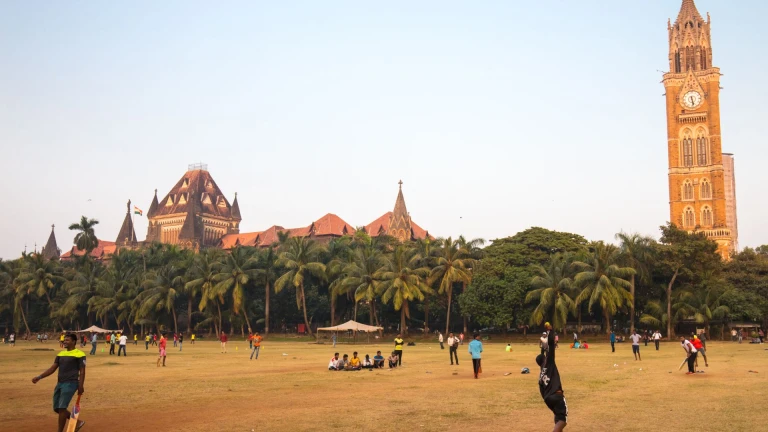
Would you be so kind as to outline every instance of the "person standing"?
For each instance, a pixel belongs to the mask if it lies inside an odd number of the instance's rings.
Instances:
[[[134,333],[133,335],[133,339],[134,345],[137,345],[137,334]]]
[[[145,337],[145,350],[148,350],[148,347],[150,343],[150,338],[152,337],[148,334],[146,334]]]
[[[59,338],[60,346],[60,348],[64,348],[64,345],[65,333],[62,332]]]
[[[763,344],[763,341],[765,334],[761,327],[758,331],[758,335],[760,343],[761,344]]]
[[[174,333],[173,336],[173,347],[177,347],[178,343],[178,337],[177,333]]]
[[[440,346],[441,350],[444,349],[444,345],[443,343],[444,341],[443,336],[441,332],[438,332],[438,339]]]
[[[195,344],[195,335],[193,332],[191,335],[191,344]]]
[[[56,357],[52,366],[42,373],[32,379],[32,383],[35,384],[44,378],[51,375],[58,369],[58,381],[53,394],[53,409],[58,415],[58,431],[63,432],[70,414],[68,410],[69,404],[76,391],[81,396],[84,392],[85,371],[86,363],[86,357],[84,353],[76,348],[77,338],[76,334],[66,334],[64,340],[65,350],[59,352]],[[84,421],[78,421],[75,431],[79,431],[84,424]]]
[[[333,344],[334,349],[336,347],[337,337],[335,332],[334,332],[331,337]]]
[[[658,329],[656,330],[655,330],[652,336],[654,341],[656,351],[659,351],[661,336],[661,334]]]
[[[647,346],[649,338],[648,331],[646,330],[644,330],[643,336],[644,346],[648,347]]]
[[[220,338],[222,354],[227,352],[227,346],[228,338],[225,332],[223,331],[222,330]]]
[[[152,340],[152,345],[155,346],[157,345],[157,333],[154,333],[153,332],[151,342]]]
[[[257,331],[253,337],[252,336],[253,349],[251,355],[251,359],[253,359],[255,354],[255,359],[259,360],[258,359],[262,338]]]
[[[576,331],[574,331],[573,335],[573,339],[574,345],[578,340],[578,336]]]
[[[736,334],[736,329],[732,329],[731,332],[731,336],[732,342],[735,342],[736,340],[737,332]]]
[[[460,344],[463,345],[463,343],[465,336],[463,332],[461,334],[460,332],[459,338],[460,340]]]
[[[558,369],[555,362],[555,348],[554,333],[550,324],[547,322],[544,327],[548,330],[547,341],[547,349],[545,354],[539,354],[536,358],[536,362],[541,368],[539,380],[539,388],[543,399],[548,408],[554,413],[554,420],[555,424],[553,432],[561,432],[567,426],[567,420],[568,410],[562,387]]]
[[[401,366],[402,364],[403,349],[404,341],[402,338],[400,333],[399,332],[394,340],[395,348],[395,355],[397,355],[398,359],[398,365]]]
[[[693,344],[683,336],[680,336],[680,339],[682,347],[686,352],[687,357],[688,369],[687,375],[695,374],[695,363],[697,355],[697,351]]]
[[[11,346],[11,347],[15,347],[15,334],[13,331],[9,336],[9,342]]]
[[[122,352],[124,356],[127,356],[126,348],[127,342],[127,336],[124,334],[122,334],[119,339],[118,357],[120,356],[120,352]]]
[[[91,342],[92,348],[90,352],[91,355],[95,355],[96,354],[97,344],[97,333],[93,332],[91,338]]]
[[[639,344],[641,337],[635,330],[632,335],[630,337],[632,341],[632,350],[636,361],[641,360],[640,353],[640,346]]]
[[[114,333],[112,333],[110,337],[109,344],[110,342],[110,348],[109,355],[114,355],[115,353],[115,348],[116,338]]]
[[[183,333],[180,333],[178,343],[180,353],[182,351],[182,347],[184,335]]]
[[[743,331],[744,330],[740,329],[738,331],[738,343],[740,344],[742,343],[743,335]]]
[[[452,366],[454,363],[454,357],[457,365],[459,364],[458,356],[457,354],[457,350],[459,343],[459,338],[455,337],[453,333],[450,333],[447,341],[449,348],[449,355]]]
[[[483,351],[483,348],[479,333],[475,333],[473,336],[473,340],[469,343],[468,351],[471,356],[473,365],[474,377],[476,379],[478,379],[478,374],[482,372],[481,365],[481,355]]]
[[[615,334],[613,330],[611,330],[610,337],[610,342],[612,350],[612,353],[615,352],[615,346],[616,338]]]
[[[698,354],[701,354],[705,361],[705,367],[708,367],[708,363],[706,355],[706,351],[704,346],[702,342],[698,337],[694,335],[690,341],[692,343]]]
[[[166,365],[166,357],[167,353],[166,352],[167,340],[164,334],[161,334],[161,336],[160,341],[158,346],[159,352],[159,356],[157,362],[157,367],[160,367],[161,361],[162,359],[162,366],[165,367]]]
[[[251,332],[249,331],[248,341],[249,343],[249,349],[252,350],[253,348],[253,332]]]

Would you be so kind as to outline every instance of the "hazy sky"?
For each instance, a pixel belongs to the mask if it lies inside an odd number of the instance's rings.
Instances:
[[[83,215],[98,219],[97,236],[114,242],[129,198],[146,212],[156,187],[163,196],[184,173],[189,163],[203,161],[230,201],[238,191],[243,232],[261,230],[275,224],[287,227],[305,226],[326,213],[334,212],[354,226],[365,225],[393,207],[400,178],[411,218],[436,236],[505,237],[532,226],[575,232],[591,239],[611,240],[620,229],[658,236],[658,227],[669,218],[665,110],[660,71],[668,70],[667,19],[676,17],[681,0],[625,1],[387,1],[226,2],[192,1],[134,2],[47,2],[0,0],[0,170],[4,182],[0,224],[0,257],[10,258],[45,243],[54,222],[60,247],[67,251],[74,235],[65,227]],[[740,246],[768,244],[766,191],[768,147],[757,127],[766,122],[767,1],[697,0],[700,13],[711,12],[714,64],[723,70],[721,98],[723,151],[735,153]],[[146,218],[136,217],[137,236],[146,237]]]

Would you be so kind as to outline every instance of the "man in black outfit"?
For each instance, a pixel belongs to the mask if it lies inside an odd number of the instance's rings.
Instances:
[[[536,362],[541,368],[539,383],[540,392],[548,408],[553,411],[555,424],[553,432],[561,432],[566,427],[568,410],[555,360],[555,337],[551,326],[548,322],[544,324],[548,332],[547,339],[547,349],[545,354],[541,354],[536,357]]]

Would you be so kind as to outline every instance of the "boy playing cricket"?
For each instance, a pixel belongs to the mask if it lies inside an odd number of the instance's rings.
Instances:
[[[52,366],[42,373],[32,379],[32,383],[35,384],[44,378],[52,374],[58,369],[58,382],[55,388],[53,396],[53,409],[58,415],[58,431],[63,432],[68,418],[70,417],[70,413],[67,409],[72,398],[76,391],[80,396],[84,391],[86,357],[83,352],[75,348],[78,337],[74,334],[66,334],[64,340],[64,345],[66,349],[58,353]],[[79,421],[76,427],[76,431],[80,430],[84,424],[84,421]]]
[[[540,392],[547,406],[555,415],[554,420],[555,424],[553,432],[561,432],[567,426],[567,421],[568,409],[562,388],[559,373],[555,361],[555,337],[551,326],[548,322],[544,324],[548,332],[547,337],[546,353],[537,355],[536,362],[541,368],[539,383]]]

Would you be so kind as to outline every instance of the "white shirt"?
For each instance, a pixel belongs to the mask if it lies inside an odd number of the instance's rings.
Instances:
[[[442,343],[444,341],[443,336],[442,334],[439,334],[439,342]]]
[[[341,359],[336,359],[334,356],[330,361],[328,367],[331,368],[337,368],[338,362]]]
[[[660,340],[661,338],[661,334],[659,332],[655,332],[653,335],[653,339],[656,340]]]
[[[364,366],[373,366],[373,361],[369,359],[363,359],[362,364]]]
[[[630,337],[633,343],[631,344],[634,345],[639,345],[639,341],[641,340],[641,336],[638,334],[634,334],[630,336]]]
[[[126,345],[127,337],[128,336],[122,335],[119,339],[119,345]]]
[[[449,337],[447,340],[447,344],[450,346],[448,347],[452,346],[458,342],[458,338],[454,337]]]
[[[681,343],[682,347],[686,352],[691,353],[696,353],[697,351],[696,349],[690,341],[686,339]]]

